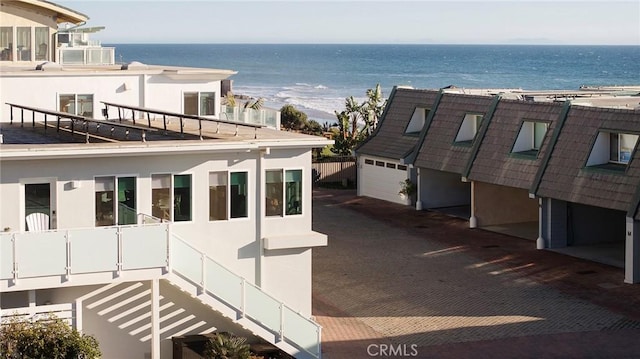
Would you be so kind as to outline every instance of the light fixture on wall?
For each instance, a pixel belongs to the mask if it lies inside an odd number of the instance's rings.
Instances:
[[[127,83],[125,83],[127,82],[123,83],[122,87],[124,91],[126,91],[131,90],[131,86]]]

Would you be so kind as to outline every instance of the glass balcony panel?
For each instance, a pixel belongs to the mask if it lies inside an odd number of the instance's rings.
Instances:
[[[67,257],[65,231],[55,231],[53,232],[27,233],[16,234],[16,260],[19,265],[19,278],[23,278],[54,275],[61,275],[66,273]]]
[[[240,308],[242,303],[241,292],[242,278],[232,273],[220,265],[209,258],[205,260],[206,266],[205,270],[206,280],[206,290],[235,308]]]
[[[121,227],[122,233],[122,251],[123,269],[127,270],[134,269],[152,268],[163,267],[167,265],[167,224],[153,225],[129,227]]]
[[[319,329],[316,323],[314,323],[287,307],[284,308],[284,335],[285,339],[312,354],[319,357],[318,348],[318,339]]]
[[[60,58],[63,65],[68,64],[85,64],[84,53],[84,49],[68,49],[62,49]]]
[[[113,227],[107,228],[83,229],[70,231],[71,249],[71,270],[72,274],[112,271],[117,270],[118,254],[118,239],[117,228]]]
[[[253,285],[247,284],[245,290],[246,296],[245,301],[246,305],[245,312],[247,315],[261,323],[270,329],[276,332],[280,330],[280,303]]]
[[[11,239],[12,239],[12,234],[0,234],[0,279],[9,279],[13,278],[12,269],[13,271],[13,247]]]
[[[183,241],[175,237],[172,237],[171,260],[172,269],[179,273],[194,284],[199,285],[202,281],[202,271],[201,267],[202,265],[201,254],[196,250]]]

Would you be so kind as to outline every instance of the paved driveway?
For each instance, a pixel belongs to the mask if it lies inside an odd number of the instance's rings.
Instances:
[[[313,249],[314,314],[323,327],[323,356],[329,359],[383,357],[456,358],[609,358],[640,357],[640,324],[634,308],[625,311],[624,304],[614,303],[609,307],[598,304],[588,298],[601,292],[628,288],[628,295],[640,294],[636,286],[625,285],[607,277],[593,279],[601,282],[592,294],[565,290],[548,276],[559,276],[558,268],[544,268],[543,258],[551,256],[551,263],[564,260],[577,270],[599,272],[610,268],[586,261],[573,265],[576,259],[545,251],[517,252],[518,248],[536,247],[533,242],[466,228],[466,222],[430,212],[411,211],[405,207],[367,198],[355,198],[352,192],[321,190],[314,193],[314,230],[329,234],[329,247]]]

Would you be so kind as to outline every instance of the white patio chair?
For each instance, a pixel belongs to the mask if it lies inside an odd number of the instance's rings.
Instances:
[[[26,220],[27,226],[28,231],[44,231],[49,229],[49,215],[42,213],[33,213],[26,216]]]

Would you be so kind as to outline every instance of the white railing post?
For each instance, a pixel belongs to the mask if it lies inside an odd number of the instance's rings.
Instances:
[[[321,337],[322,327],[318,325],[317,328],[317,350],[316,348],[317,353],[316,357],[319,358],[321,358],[322,354],[321,349]]]
[[[117,228],[116,237],[117,235],[116,241],[117,239],[118,257],[116,274],[118,277],[122,275],[121,274],[123,267],[123,248],[121,227],[119,225]]]
[[[71,236],[68,229],[65,231],[66,249],[66,264],[65,271],[66,269],[65,279],[70,282],[71,270],[71,264],[72,266],[71,259]]]
[[[245,317],[246,305],[246,288],[245,290],[246,284],[246,280],[243,278],[241,278],[241,289],[240,287],[241,293],[241,297],[240,314],[240,318],[244,318]]]
[[[83,316],[82,307],[82,299],[76,299],[73,310],[73,316],[75,319],[75,328],[78,332],[82,333],[83,326],[82,325]]]
[[[167,223],[166,226],[166,234],[167,232],[166,241],[167,248],[166,259],[166,269],[167,273],[171,273],[171,227],[169,223]]]
[[[285,306],[284,303],[280,302],[279,306],[280,314],[280,321],[279,336],[278,341],[283,341],[284,339],[284,310]]]
[[[12,242],[13,262],[13,272],[12,270],[13,276],[13,281],[14,285],[17,285],[18,281],[18,271],[19,271],[18,267],[17,248],[16,250],[17,245],[17,241],[15,233],[14,233],[11,240]]]
[[[201,275],[200,290],[200,294],[206,293],[205,292],[205,267],[206,255],[202,252],[200,253],[201,261]]]

